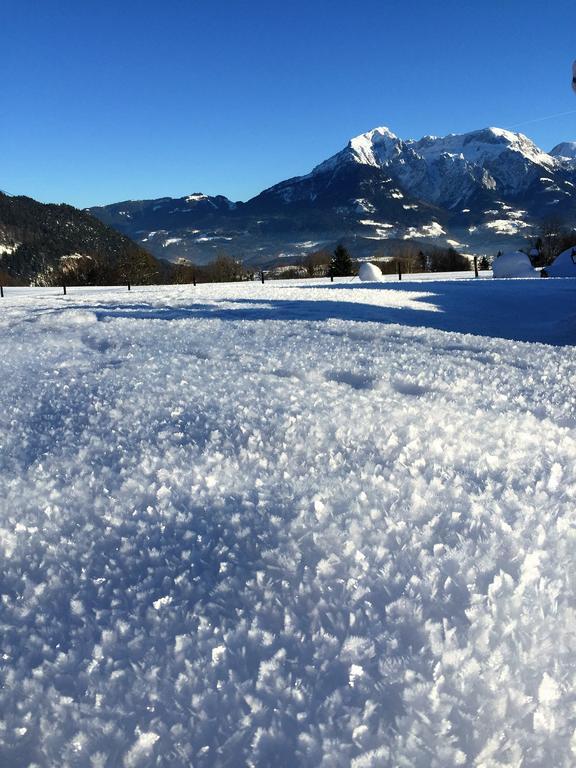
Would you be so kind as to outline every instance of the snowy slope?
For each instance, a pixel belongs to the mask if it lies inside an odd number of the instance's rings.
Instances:
[[[576,411],[574,346],[576,284],[571,280],[415,282],[367,284],[342,282],[275,283],[100,291],[7,293],[0,316],[1,376],[0,526],[1,600],[0,765],[19,766],[182,766],[388,766],[572,766],[575,758],[573,576],[576,564]]]

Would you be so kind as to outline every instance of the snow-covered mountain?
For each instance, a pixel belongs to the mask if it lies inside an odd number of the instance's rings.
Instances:
[[[495,128],[490,128],[461,135],[452,135],[442,138],[427,136],[418,141],[402,141],[386,128],[378,128],[351,140],[344,150],[315,168],[310,176],[317,176],[347,164],[360,164],[388,171],[408,193],[420,199],[454,208],[478,187],[489,190],[499,189],[505,193],[517,192],[540,173],[548,172],[555,164],[555,160],[540,150],[524,136]]]
[[[210,197],[197,193],[184,198],[129,202],[91,209],[92,213],[143,243],[156,255],[173,259],[184,256],[200,263],[211,259],[220,250],[263,264],[279,257],[293,257],[345,239],[357,257],[368,256],[377,251],[384,254],[400,239],[453,245],[464,252],[488,252],[522,245],[536,231],[541,221],[552,217],[576,226],[576,141],[560,144],[547,154],[524,135],[497,128],[488,128],[463,134],[408,140],[401,139],[384,126],[351,139],[344,149],[315,167],[310,173],[278,183],[245,203],[234,203],[223,197]]]
[[[557,145],[551,150],[550,155],[555,157],[576,159],[576,142],[564,142]]]

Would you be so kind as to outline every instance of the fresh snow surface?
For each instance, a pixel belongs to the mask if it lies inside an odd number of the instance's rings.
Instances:
[[[576,280],[473,280],[365,283],[344,280],[123,289],[7,291],[1,305],[0,592],[0,765],[75,768],[286,766],[425,768],[514,766],[567,768],[576,762],[576,611],[574,603],[576,560],[576,354]]]

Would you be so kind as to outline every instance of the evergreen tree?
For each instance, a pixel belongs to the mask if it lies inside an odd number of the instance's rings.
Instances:
[[[339,276],[352,276],[352,259],[347,249],[339,243],[335,250],[330,263],[330,274],[336,277]]]

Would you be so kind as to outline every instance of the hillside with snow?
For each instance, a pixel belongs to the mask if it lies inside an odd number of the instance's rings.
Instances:
[[[305,175],[280,182],[244,203],[196,193],[179,199],[166,198],[144,201],[131,201],[90,209],[93,214],[142,243],[159,257],[175,260],[184,257],[199,264],[211,260],[221,250],[255,264],[269,264],[282,260],[296,260],[311,252],[343,241],[356,257],[369,258],[375,254],[388,255],[404,241],[415,241],[422,249],[429,245],[451,245],[465,253],[495,255],[497,251],[517,250],[538,234],[542,222],[553,218],[569,227],[576,227],[576,165],[574,161],[574,142],[561,143],[547,154],[524,135],[499,128],[487,128],[457,135],[405,141],[383,126],[351,139],[347,146]]]
[[[506,766],[570,768],[576,760],[574,585],[576,566],[576,355],[575,280],[359,280],[314,281],[68,291],[6,289],[0,319],[4,355],[0,356],[2,428],[0,439],[0,555],[2,562],[0,629],[0,765],[70,768],[211,768],[218,766],[357,768]]]

